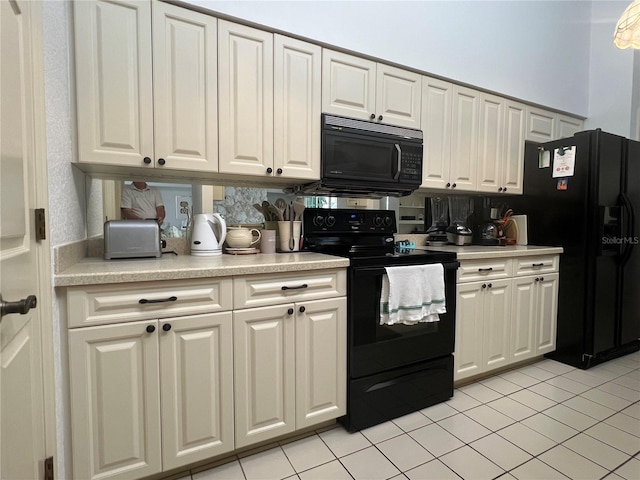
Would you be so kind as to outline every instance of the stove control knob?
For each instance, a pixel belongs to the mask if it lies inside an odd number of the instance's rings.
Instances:
[[[329,227],[331,227],[335,225],[336,220],[334,216],[332,215],[328,215],[326,219],[326,225]]]
[[[322,226],[324,223],[324,217],[321,215],[316,215],[313,219],[313,224],[316,226]]]
[[[384,221],[385,225],[387,226],[391,226],[393,222],[392,218],[389,216],[385,216]]]
[[[378,227],[383,225],[383,218],[379,216],[375,216],[374,219],[374,225]]]

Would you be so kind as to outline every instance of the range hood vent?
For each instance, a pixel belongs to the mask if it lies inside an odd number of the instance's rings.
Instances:
[[[327,196],[353,198],[368,198],[379,199],[383,197],[402,197],[407,196],[414,192],[418,187],[416,184],[413,188],[405,184],[399,189],[390,191],[388,185],[379,188],[374,185],[359,186],[357,185],[345,185],[331,184],[320,181],[307,184],[291,186],[284,189],[283,193],[316,196]]]

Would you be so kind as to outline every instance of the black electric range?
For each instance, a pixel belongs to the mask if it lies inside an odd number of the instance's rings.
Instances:
[[[455,253],[409,249],[395,243],[396,222],[395,211],[385,210],[320,209],[305,209],[303,221],[305,250],[350,258],[347,287],[347,352],[348,356],[347,415],[340,420],[351,431],[368,427],[449,399],[453,394],[453,358],[455,323],[456,273],[458,266]],[[438,263],[443,264],[447,314],[440,314],[440,321],[413,325],[380,325],[380,296],[385,267],[427,264]]]

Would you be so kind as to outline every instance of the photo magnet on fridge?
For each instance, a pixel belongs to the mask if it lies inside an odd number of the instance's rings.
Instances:
[[[568,180],[570,180],[566,177],[561,177],[563,178],[558,178],[557,185],[557,190],[567,190],[568,186]]]

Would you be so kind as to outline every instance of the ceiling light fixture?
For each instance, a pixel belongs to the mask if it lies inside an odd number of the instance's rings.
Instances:
[[[624,11],[617,22],[614,35],[614,43],[618,48],[623,49],[631,47],[638,49],[640,49],[640,0],[634,0]]]

